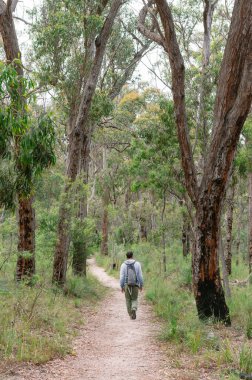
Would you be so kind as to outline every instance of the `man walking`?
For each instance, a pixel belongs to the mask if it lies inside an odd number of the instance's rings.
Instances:
[[[126,304],[128,313],[131,319],[136,319],[136,314],[138,303],[138,296],[139,288],[142,292],[143,284],[143,277],[140,263],[133,259],[133,252],[129,251],[126,255],[127,259],[121,266],[120,273],[120,283],[121,291],[125,293]]]

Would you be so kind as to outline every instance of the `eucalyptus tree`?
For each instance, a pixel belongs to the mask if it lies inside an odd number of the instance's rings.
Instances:
[[[81,171],[85,183],[88,183],[88,169],[91,137],[98,120],[109,114],[111,107],[111,102],[118,94],[123,85],[131,76],[135,66],[149,45],[144,43],[133,33],[128,21],[122,26],[122,22],[115,22],[119,10],[124,1],[89,1],[79,2],[59,0],[55,1],[47,0],[42,7],[37,22],[33,29],[34,45],[36,53],[36,63],[40,66],[41,80],[54,87],[58,102],[67,119],[68,149],[65,194],[59,213],[58,238],[54,260],[53,281],[60,283],[65,282],[69,243],[69,228],[71,216],[71,211],[69,205],[71,201],[71,187],[77,176]],[[78,217],[82,218],[86,217],[85,195],[80,201],[85,204],[80,207],[81,211]],[[124,53],[124,60],[118,57]],[[112,33],[114,27],[118,33]],[[129,37],[134,40],[134,44],[130,41]]]
[[[31,276],[35,271],[35,213],[33,207],[33,197],[32,190],[35,173],[41,172],[43,168],[48,166],[54,161],[53,146],[54,134],[50,118],[38,117],[37,121],[29,115],[27,108],[27,101],[32,86],[32,82],[26,79],[21,59],[21,54],[12,13],[15,9],[18,1],[16,0],[4,2],[0,0],[0,32],[1,34],[8,67],[1,63],[0,88],[1,95],[4,99],[3,108],[1,112],[1,128],[3,133],[1,137],[1,142],[7,146],[14,147],[12,152],[14,165],[16,173],[16,180],[11,192],[13,195],[17,195],[18,201],[19,229],[18,256],[16,274],[17,281],[21,279],[26,275]]]
[[[157,0],[148,2],[149,7],[155,3],[161,24],[156,33],[142,28],[143,33],[153,39],[163,47],[168,56],[172,74],[172,87],[177,129],[181,152],[182,163],[185,179],[185,185],[196,211],[196,248],[193,259],[193,275],[194,291],[199,318],[214,317],[230,325],[229,310],[226,303],[220,277],[218,258],[218,249],[222,204],[240,134],[251,105],[252,95],[251,83],[252,75],[251,67],[252,29],[252,2],[244,0],[235,0],[232,18],[218,80],[213,115],[213,129],[202,176],[198,178],[188,131],[187,114],[185,103],[185,66],[177,40],[173,18],[172,11],[166,0]],[[205,1],[205,5],[213,2]]]

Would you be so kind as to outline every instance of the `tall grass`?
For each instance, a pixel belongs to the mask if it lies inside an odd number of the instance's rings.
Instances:
[[[55,357],[62,356],[71,352],[71,342],[79,328],[84,322],[82,305],[89,303],[93,303],[100,299],[104,293],[103,288],[92,278],[70,278],[63,291],[51,288],[39,282],[34,287],[29,287],[24,284],[20,284],[16,287],[11,283],[5,284],[5,291],[0,293],[0,357],[1,361],[5,360],[14,361],[30,361],[36,363],[41,363],[50,360]]]

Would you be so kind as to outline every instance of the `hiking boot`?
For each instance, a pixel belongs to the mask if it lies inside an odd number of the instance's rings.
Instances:
[[[132,310],[131,319],[134,320],[136,319],[136,310]]]

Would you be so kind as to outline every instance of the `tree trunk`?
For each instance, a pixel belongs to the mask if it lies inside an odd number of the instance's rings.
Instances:
[[[35,212],[32,206],[33,201],[31,197],[27,198],[19,198],[19,234],[18,251],[19,253],[17,261],[16,270],[16,280],[19,281],[26,277],[31,277],[35,272],[35,216]]]
[[[139,222],[139,229],[140,241],[145,242],[147,241],[147,232],[146,221],[145,217],[141,216],[140,215]]]
[[[215,211],[211,205],[212,198],[207,197],[201,201],[201,208],[198,207],[196,214],[197,225],[196,234],[196,251],[193,260],[193,278],[194,292],[199,318],[204,320],[205,319],[213,317],[217,320],[222,321],[227,325],[231,324],[228,308],[226,304],[224,293],[221,282],[220,275],[218,251],[218,247],[220,228],[220,209]]]
[[[72,187],[71,184],[66,184],[64,191],[64,196],[60,206],[59,215],[58,229],[57,233],[58,239],[56,246],[54,257],[53,270],[53,281],[59,285],[63,285],[66,280],[66,274],[67,268],[68,254],[70,239],[70,232],[69,232],[71,217],[71,195],[72,197],[71,191]]]
[[[249,265],[249,273],[251,273],[252,271],[252,172],[249,172],[248,174],[248,178],[249,184],[248,188],[249,206],[249,214],[248,233],[248,247]]]
[[[73,273],[76,275],[82,276],[82,275],[86,276],[86,272],[87,248],[85,233],[84,229],[83,231],[79,231],[82,236],[80,236],[80,241],[73,241],[73,259],[72,263]],[[89,158],[90,150],[90,139],[88,139],[83,141],[83,146],[81,156],[81,173],[83,176],[83,180],[84,186],[88,184],[89,171],[89,167],[90,157]],[[81,189],[80,192],[79,211],[77,217],[82,223],[87,217],[88,212],[87,209],[87,194],[86,189]]]
[[[75,123],[69,135],[69,156],[67,174],[68,179],[70,183],[74,182],[77,176],[80,164],[82,145],[84,140],[87,140],[92,132],[89,129],[89,114],[91,105],[101,70],[102,63],[107,43],[112,30],[113,24],[116,16],[123,2],[122,0],[114,0],[110,6],[110,10],[101,30],[95,41],[96,50],[95,54],[86,83],[82,92],[82,96]],[[61,285],[65,283],[68,256],[69,240],[69,229],[71,218],[70,206],[62,203],[59,211],[58,238],[55,251],[53,270],[53,276],[52,281]],[[65,187],[65,195],[66,199],[69,198],[71,186],[68,183]]]
[[[227,192],[226,202],[227,206],[226,225],[226,243],[225,252],[224,254],[227,272],[230,275],[232,271],[232,239],[233,219],[234,201],[235,189],[235,185],[234,180],[232,177],[230,187]]]

